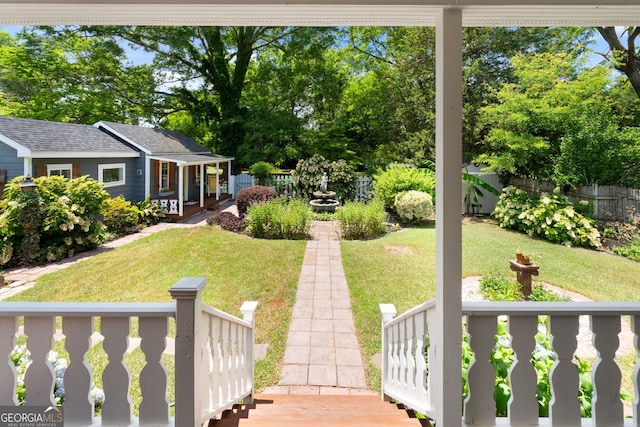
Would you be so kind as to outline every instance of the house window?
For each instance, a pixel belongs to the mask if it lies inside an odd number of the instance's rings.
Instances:
[[[126,166],[123,162],[119,164],[106,164],[98,166],[98,181],[103,184],[107,187],[125,184],[125,170]]]
[[[52,164],[47,166],[47,176],[61,176],[67,179],[71,179],[72,175],[72,164]]]
[[[169,163],[167,162],[161,162],[160,165],[160,180],[159,185],[160,191],[165,191],[169,189]]]

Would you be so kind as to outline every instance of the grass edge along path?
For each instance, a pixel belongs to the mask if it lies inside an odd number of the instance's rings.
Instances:
[[[243,301],[254,300],[260,302],[256,314],[256,343],[268,343],[267,356],[256,363],[255,376],[256,391],[276,384],[280,376],[280,364],[283,357],[297,284],[306,245],[305,241],[259,240],[221,230],[219,227],[203,226],[162,231],[41,277],[33,287],[13,297],[8,301],[50,301],[153,302],[172,301],[168,289],[182,277],[204,277],[208,279],[203,295],[204,303],[241,318],[239,309]],[[133,353],[127,361],[132,365],[141,365]],[[62,345],[58,344],[54,349],[64,356]],[[97,351],[96,359],[105,357],[103,352]],[[104,366],[104,360],[95,360],[98,366]],[[100,386],[101,378],[95,375],[96,385]],[[138,358],[145,359],[141,352],[135,352]],[[136,321],[131,323],[134,331]]]
[[[395,305],[399,314],[435,296],[435,228],[431,226],[410,228],[377,239],[358,241],[342,241],[341,248],[344,268],[351,294],[354,319],[366,369],[368,388],[380,391],[380,370],[371,360],[373,355],[380,352],[380,322],[379,303],[391,303]],[[540,274],[536,279],[579,293],[597,301],[633,301],[640,292],[640,263],[607,253],[579,248],[571,248],[530,237],[525,234],[503,229],[491,222],[465,221],[462,226],[463,236],[463,277],[482,275],[491,272],[499,272],[508,277],[516,275],[509,269],[509,260],[515,258],[515,251],[520,249],[533,253],[535,262],[540,265]]]

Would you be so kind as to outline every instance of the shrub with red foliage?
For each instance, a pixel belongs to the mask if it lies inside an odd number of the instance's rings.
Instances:
[[[242,232],[245,228],[244,221],[233,213],[221,211],[214,214],[207,219],[207,223],[210,225],[215,224],[219,225],[222,229],[234,232]]]
[[[263,202],[269,199],[277,197],[278,195],[275,189],[264,186],[253,186],[253,187],[241,189],[236,196],[236,203],[238,211],[240,217],[243,218],[247,211],[248,207],[257,202]]]

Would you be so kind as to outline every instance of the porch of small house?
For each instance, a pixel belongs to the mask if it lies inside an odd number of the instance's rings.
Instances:
[[[220,194],[218,199],[214,193],[211,196],[205,195],[202,206],[201,205],[199,198],[193,198],[184,202],[183,205],[183,214],[180,216],[178,206],[179,200],[175,198],[158,198],[157,201],[163,208],[165,215],[164,220],[170,222],[180,222],[188,220],[188,219],[205,211],[214,211],[219,209],[221,204],[232,199],[232,194]]]

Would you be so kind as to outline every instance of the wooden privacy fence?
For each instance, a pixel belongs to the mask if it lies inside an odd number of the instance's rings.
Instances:
[[[563,193],[572,203],[576,204],[581,201],[586,200],[593,204],[595,219],[640,219],[640,189],[616,186],[607,186],[595,184],[588,186],[584,186],[573,189]],[[532,178],[511,178],[510,184],[529,192],[539,193],[544,192],[551,193],[556,186],[553,182],[547,181],[543,181]]]

